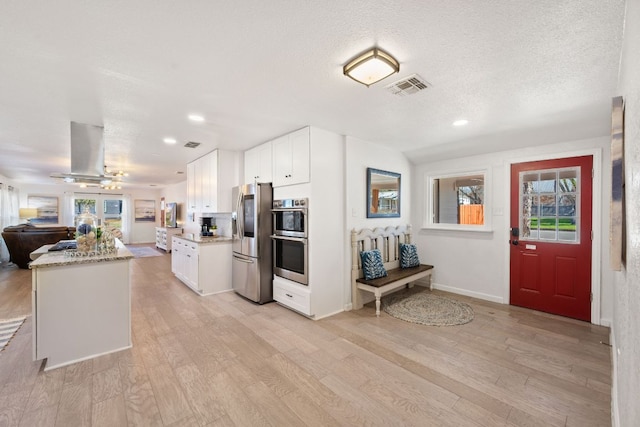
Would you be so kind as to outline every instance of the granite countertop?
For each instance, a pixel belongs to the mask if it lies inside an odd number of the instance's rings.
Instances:
[[[46,253],[30,263],[29,264],[29,268],[33,269],[35,268],[56,267],[64,265],[87,264],[91,264],[97,262],[102,262],[117,261],[129,259],[133,259],[133,254],[128,249],[123,247],[118,249],[116,253],[105,255],[77,256],[65,256],[64,251]]]
[[[179,238],[196,243],[201,244],[208,244],[227,243],[231,243],[233,239],[231,237],[221,236],[201,236],[198,234],[193,234],[187,233],[180,235],[176,235],[173,237]]]
[[[64,254],[64,251],[50,252],[43,254],[29,264],[29,269],[63,266],[82,264],[87,264],[101,262],[106,262],[133,259],[134,256],[124,245],[120,244],[117,247],[117,252],[112,254],[85,256],[69,256]]]

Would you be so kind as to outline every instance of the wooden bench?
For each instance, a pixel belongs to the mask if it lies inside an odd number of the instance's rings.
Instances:
[[[361,291],[366,291],[374,294],[376,302],[376,316],[380,316],[380,299],[383,294],[408,286],[412,286],[414,281],[431,276],[434,266],[421,264],[421,265],[409,268],[400,268],[400,256],[399,243],[411,244],[411,226],[402,226],[372,229],[352,230],[351,235],[352,257],[352,272],[351,276],[352,288],[352,306],[354,310],[362,308],[363,304]],[[364,279],[361,261],[360,252],[373,249],[379,249],[382,255],[382,259],[388,276],[370,280]],[[429,285],[431,290],[431,283],[429,279]]]

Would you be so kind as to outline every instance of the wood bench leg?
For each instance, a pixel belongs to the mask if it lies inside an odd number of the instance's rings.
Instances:
[[[376,293],[375,291],[376,305],[376,316],[380,316],[381,297],[381,294],[378,290]]]

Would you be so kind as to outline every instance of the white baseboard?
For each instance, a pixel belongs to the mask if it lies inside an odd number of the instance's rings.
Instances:
[[[345,305],[344,310],[345,311],[350,311],[354,308],[353,307],[352,303],[349,303]]]
[[[612,320],[608,318],[600,318],[600,326],[603,326],[611,328],[612,326]]]
[[[617,365],[618,357],[616,349],[617,349],[617,345],[615,339],[613,324],[609,326],[610,328],[610,336],[609,341],[611,345],[612,371],[611,405],[612,427],[620,427],[618,400],[617,385],[618,369]]]
[[[467,296],[497,303],[504,304],[504,298],[500,297],[483,293],[470,291],[465,289],[458,288],[436,283],[432,283],[433,289],[443,290],[444,291]]]
[[[346,310],[340,310],[320,316],[315,316],[314,315],[313,320],[318,320],[322,319],[335,315],[344,311]]]

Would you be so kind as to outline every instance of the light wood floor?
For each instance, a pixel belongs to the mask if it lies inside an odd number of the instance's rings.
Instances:
[[[313,322],[274,303],[256,306],[231,293],[199,298],[170,274],[170,256],[155,257],[135,259],[132,263],[132,349],[43,373],[40,362],[31,361],[32,320],[30,316],[0,357],[0,426],[123,426],[127,425],[188,426],[351,426],[370,425],[393,426],[573,426],[610,425],[610,352],[607,328],[522,309],[456,296],[473,306],[476,316],[470,324],[451,327],[427,327],[403,322],[383,314],[377,319],[372,306]],[[0,269],[0,319],[31,313],[31,272],[13,267]]]

